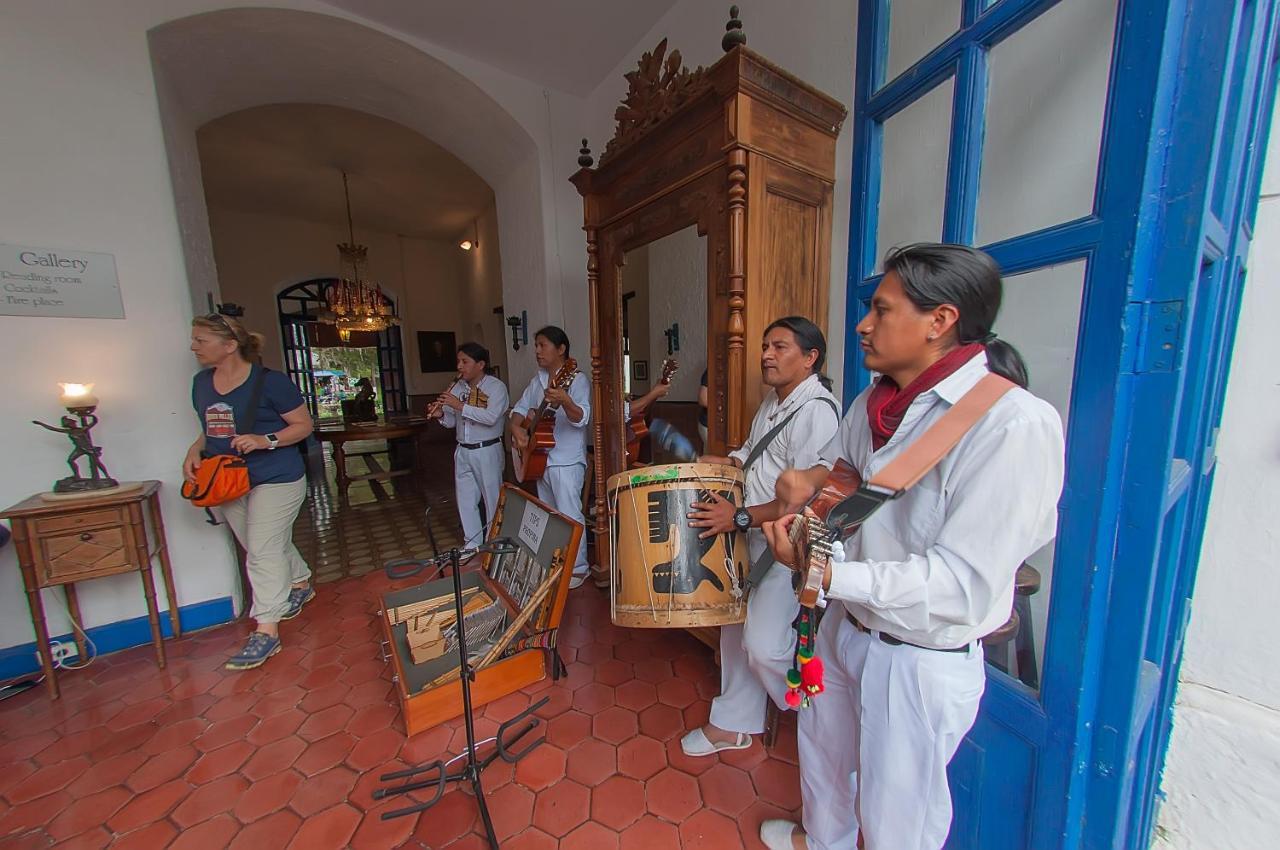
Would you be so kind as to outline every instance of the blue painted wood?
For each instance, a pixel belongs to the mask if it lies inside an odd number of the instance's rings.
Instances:
[[[150,643],[152,638],[148,616],[142,616],[88,628],[87,633],[100,655]],[[231,597],[223,597],[179,607],[184,634],[232,621],[235,616]],[[35,641],[0,649],[0,681],[39,671]],[[166,638],[172,637],[172,623],[166,612],[161,612],[160,619],[162,635]],[[69,633],[51,636],[51,640],[74,646],[74,635]]]
[[[1274,86],[1275,0],[1248,0],[1245,24],[1208,0],[1174,0],[1166,4],[1121,0],[1094,210],[1082,219],[986,246],[1008,275],[1084,258],[1087,268],[1071,406],[1066,487],[1062,498],[1043,686],[1039,699],[1004,674],[992,674],[980,719],[953,765],[957,820],[948,848],[1142,846],[1150,832],[1182,637],[1212,471],[1212,433],[1217,426],[1258,184],[1258,139],[1265,138]],[[1052,1],[1004,0],[987,8],[980,0],[965,0],[963,29],[888,84],[873,89],[887,52],[886,1],[862,0],[855,93],[855,152],[846,315],[850,336],[877,284],[875,231],[882,163],[878,134],[882,121],[909,105],[952,72],[957,80],[944,222],[947,238],[970,242],[974,231],[986,87],[984,51],[1050,8]],[[1163,358],[1149,321],[1162,305],[1185,315],[1181,341]],[[1209,176],[1216,166],[1231,171],[1216,184],[1242,187],[1216,220],[1206,216]],[[845,403],[868,383],[857,345],[846,345]],[[1233,259],[1212,286],[1196,285],[1199,261]],[[1252,28],[1259,34],[1244,57],[1231,38]],[[1206,342],[1183,357],[1177,349],[1201,334]],[[1030,809],[1025,824],[1008,812],[1022,803]],[[1221,119],[1239,107],[1244,122],[1229,126]]]

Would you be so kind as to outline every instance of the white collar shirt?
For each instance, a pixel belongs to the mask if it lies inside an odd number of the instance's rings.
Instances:
[[[581,420],[574,423],[562,407],[555,411],[554,446],[549,453],[547,462],[549,466],[568,466],[586,463],[586,445],[587,427],[591,419],[590,381],[583,373],[577,372],[567,393],[583,413]],[[520,398],[512,409],[512,413],[523,416],[536,411],[542,402],[551,377],[546,370],[539,369]]]
[[[983,637],[1005,623],[1011,612],[1016,569],[1031,555],[1054,539],[1058,504],[1063,485],[1065,448],[1061,420],[1053,406],[1019,387],[1006,394],[923,479],[899,498],[883,504],[844,545],[836,550],[827,598],[837,600],[863,625],[917,645],[933,648],[958,648]],[[930,427],[988,372],[985,352],[912,401],[897,431],[879,451],[874,450],[866,412],[870,388],[859,395],[842,421],[837,435],[822,453],[826,466],[844,458],[868,481]]]
[[[446,427],[455,429],[457,442],[472,445],[501,437],[505,426],[505,419],[509,405],[508,391],[504,383],[496,377],[485,374],[476,383],[477,393],[473,394],[471,385],[465,381],[456,382],[451,393],[465,403],[462,410],[457,412],[447,407],[443,408],[442,424]]]
[[[823,463],[821,452],[836,434],[839,424],[838,403],[830,391],[825,388],[817,375],[811,375],[780,402],[774,389],[768,391],[754,417],[747,441],[729,456],[744,464],[756,445],[775,427],[787,419],[792,413],[796,414],[768,445],[746,472],[744,501],[747,506],[768,503],[774,499],[777,478],[788,468],[806,469]],[[749,536],[749,549],[754,560],[767,545],[760,529],[752,529]],[[828,399],[831,404],[818,400],[823,398]]]

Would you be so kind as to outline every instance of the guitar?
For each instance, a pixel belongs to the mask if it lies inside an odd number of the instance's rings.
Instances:
[[[628,466],[637,460],[639,452],[641,441],[649,435],[649,429],[644,412],[630,416],[627,426],[631,432],[626,441],[626,462]],[[661,374],[658,381],[659,384],[669,385],[678,369],[678,361],[673,358],[668,358],[663,361]]]
[[[518,426],[528,435],[528,441],[523,451],[513,443],[511,449],[515,478],[522,483],[529,483],[539,480],[545,472],[549,453],[555,446],[554,432],[556,419],[554,406],[545,399],[537,410],[527,414]],[[578,373],[578,367],[575,359],[569,357],[550,380],[548,387],[567,391]]]
[[[801,605],[808,608],[814,607],[828,571],[834,542],[847,540],[874,511],[895,494],[865,486],[858,472],[844,460],[839,460],[831,471],[824,486],[817,492],[789,530],[789,539],[794,551],[795,588]]]

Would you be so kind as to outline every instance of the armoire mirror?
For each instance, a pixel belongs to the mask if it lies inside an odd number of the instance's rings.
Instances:
[[[718,455],[741,445],[763,394],[757,352],[763,329],[777,316],[805,314],[826,330],[830,282],[831,214],[836,138],[846,113],[840,102],[797,79],[739,43],[725,42],[727,53],[710,68],[685,69],[677,51],[668,52],[665,39],[627,75],[628,91],[616,113],[617,127],[597,166],[585,140],[572,181],[583,197],[592,344],[594,459],[592,482],[595,538],[605,541],[609,516],[605,498],[607,477],[627,468],[626,394],[642,395],[656,377],[667,351],[666,332],[678,324],[680,366],[666,412],[692,401],[692,416],[680,415],[682,429],[698,449]],[[708,372],[708,436],[704,448],[697,434],[696,401],[702,370]],[[609,576],[608,547],[596,545],[597,577]],[[636,365],[643,360],[645,381],[636,379]]]

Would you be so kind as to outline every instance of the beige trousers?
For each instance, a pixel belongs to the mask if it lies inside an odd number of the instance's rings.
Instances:
[[[295,482],[263,484],[253,487],[247,495],[222,506],[223,517],[247,553],[246,563],[254,601],[249,615],[260,623],[276,623],[288,609],[287,600],[291,585],[308,580],[312,572],[292,541],[292,526],[307,493],[306,476]]]

